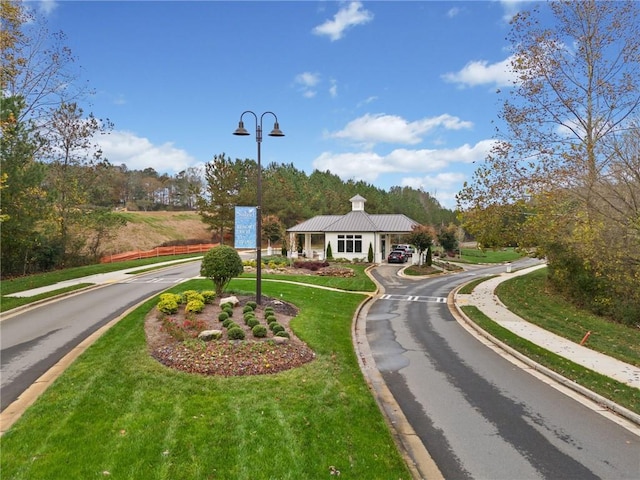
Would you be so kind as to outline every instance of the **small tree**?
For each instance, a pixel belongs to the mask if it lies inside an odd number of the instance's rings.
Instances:
[[[435,234],[434,227],[422,225],[417,225],[413,227],[413,232],[406,237],[408,242],[416,247],[420,261],[420,265],[422,265],[422,252],[429,252],[432,245]]]
[[[451,226],[441,228],[437,236],[438,242],[446,252],[454,252],[458,246],[458,242],[456,237],[457,229],[456,225],[449,225]]]
[[[373,262],[373,256],[374,256],[373,252],[373,248],[371,243],[369,244],[368,255],[368,262],[371,263]]]
[[[333,258],[331,245],[330,241],[327,246],[326,253],[326,259],[328,260],[332,260]]]
[[[221,296],[231,279],[240,275],[243,271],[243,264],[240,257],[234,248],[226,245],[219,245],[206,252],[202,261],[200,273],[203,276],[212,280],[215,286],[215,290],[216,296]]]

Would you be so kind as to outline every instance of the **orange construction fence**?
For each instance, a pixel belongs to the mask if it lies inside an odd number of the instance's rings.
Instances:
[[[133,251],[109,255],[105,256],[100,259],[100,263],[110,263],[123,261],[140,259],[172,255],[176,255],[196,253],[203,253],[214,247],[218,246],[220,244],[208,244],[186,245],[163,247],[157,247],[151,250],[143,251]]]

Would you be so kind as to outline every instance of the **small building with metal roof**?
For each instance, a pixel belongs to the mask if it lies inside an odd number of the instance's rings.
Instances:
[[[369,214],[365,212],[364,205],[367,200],[358,194],[350,199],[352,206],[351,211],[344,215],[319,215],[287,229],[290,239],[289,244],[293,252],[296,252],[296,236],[304,235],[303,251],[309,256],[316,256],[322,260],[330,244],[333,257],[339,258],[367,260],[370,244],[374,255],[374,262],[381,263],[390,251],[392,238],[411,233],[414,227],[419,223],[402,214]],[[324,243],[322,252],[312,252],[311,235],[324,235]]]

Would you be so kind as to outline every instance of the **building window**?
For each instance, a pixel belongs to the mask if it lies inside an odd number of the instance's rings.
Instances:
[[[362,253],[362,235],[338,235],[338,253]]]

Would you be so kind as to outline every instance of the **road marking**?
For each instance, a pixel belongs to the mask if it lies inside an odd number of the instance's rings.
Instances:
[[[145,279],[135,278],[128,280],[120,282],[119,283],[129,284],[134,283],[143,284],[160,283],[175,284],[183,282],[189,280],[189,278],[173,278],[155,277],[153,278]]]
[[[400,295],[384,294],[379,297],[382,300],[407,301],[411,302],[432,303],[446,303],[448,298],[444,297],[417,296],[404,295]]]

